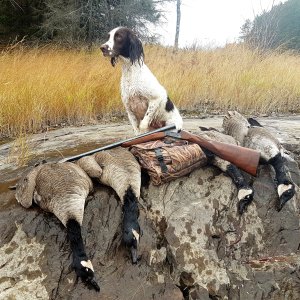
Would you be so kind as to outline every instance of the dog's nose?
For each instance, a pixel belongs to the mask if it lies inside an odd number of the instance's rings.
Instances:
[[[100,47],[101,51],[103,52],[107,52],[108,50],[108,45],[106,44],[102,44]]]

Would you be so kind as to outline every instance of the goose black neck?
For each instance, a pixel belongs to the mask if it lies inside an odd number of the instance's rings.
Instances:
[[[231,177],[234,183],[238,189],[242,188],[247,186],[247,183],[244,177],[241,172],[235,165],[231,164],[230,163],[227,167],[226,173]]]
[[[137,219],[139,215],[138,203],[137,198],[131,187],[131,185],[126,191],[123,199],[124,201],[123,209],[124,215],[124,220],[129,219],[127,220],[133,219]]]
[[[82,258],[80,259],[86,260],[87,258],[85,251],[85,249],[81,233],[81,227],[79,223],[75,220],[73,219],[69,219],[71,220],[68,220],[66,225],[68,237],[70,242],[71,249],[73,253],[73,259],[78,258]]]
[[[273,167],[275,171],[276,175],[276,179],[279,185],[290,181],[287,175],[287,170],[286,172],[284,160],[280,152],[276,156],[269,160],[269,162]]]

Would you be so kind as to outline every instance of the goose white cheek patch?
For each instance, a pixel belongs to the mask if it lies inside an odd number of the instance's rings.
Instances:
[[[240,189],[238,192],[238,199],[241,200],[245,198],[247,196],[252,194],[253,193],[251,189]]]
[[[287,185],[283,184],[280,184],[278,187],[278,194],[280,198],[284,192],[288,190],[292,189],[293,185],[292,187],[292,184]]]
[[[139,238],[140,236],[136,230],[132,229],[132,232],[137,241],[138,242],[139,242]]]
[[[90,260],[86,261],[81,261],[81,265],[86,268],[88,268],[92,270],[94,273],[94,270],[92,264]]]

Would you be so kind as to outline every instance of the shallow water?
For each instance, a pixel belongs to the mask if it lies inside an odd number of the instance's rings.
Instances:
[[[14,190],[9,188],[15,186],[22,173],[28,168],[25,166],[17,169],[2,173],[1,177],[6,181],[0,182],[0,210],[4,210],[17,204],[14,194]],[[94,144],[96,143],[89,143],[80,145],[75,148],[65,149],[61,151],[52,150],[48,151],[42,155],[36,156],[30,161],[29,160],[28,166],[33,166],[37,163],[43,161],[41,160],[45,160],[48,162],[54,162],[66,157],[72,156],[92,150],[107,145],[102,143]],[[113,143],[113,141],[108,141],[108,144]]]
[[[13,181],[8,181],[0,183],[0,210],[2,211],[8,208],[10,208],[17,204],[17,202],[14,195],[14,190],[13,190],[9,188],[13,186],[16,184],[16,180],[11,180]]]

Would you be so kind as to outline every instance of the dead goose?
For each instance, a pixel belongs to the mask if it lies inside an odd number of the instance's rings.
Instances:
[[[253,198],[254,192],[253,188],[249,185],[241,172],[237,167],[229,162],[222,159],[217,156],[214,156],[210,163],[218,168],[230,176],[237,188],[238,192],[237,196],[239,201],[238,204],[238,213],[243,214],[249,204],[252,202]],[[221,142],[231,144],[237,144],[236,140],[232,136],[226,135],[220,132],[213,128],[199,127],[201,131],[200,133],[198,132],[197,134],[202,136],[207,139],[215,140]]]
[[[275,171],[277,184],[277,191],[279,198],[279,204],[277,208],[279,212],[286,202],[294,196],[295,192],[295,184],[289,179],[288,171],[285,167],[284,159],[282,154],[284,149],[276,138],[256,120],[252,118],[247,119],[237,112],[228,112],[223,121],[223,126],[225,133],[230,135],[237,139],[237,140],[242,146],[254,149],[260,151],[261,155],[261,163],[266,163],[272,165]]]
[[[100,289],[94,278],[94,270],[91,262],[86,255],[81,233],[81,228],[83,217],[85,200],[92,189],[92,182],[85,172],[75,164],[66,162],[67,163],[57,163],[43,164],[36,167],[23,176],[17,184],[16,189],[16,198],[19,203],[26,208],[30,207],[33,201],[43,209],[53,213],[63,224],[66,227],[68,236],[73,254],[73,266],[77,275],[82,281],[91,285],[95,290],[100,291]]]
[[[131,252],[132,263],[137,264],[137,250],[140,238],[141,231],[138,221],[139,213],[138,204],[138,200],[140,196],[141,178],[141,171],[140,166],[133,155],[128,150],[121,148],[116,148],[114,149],[100,152],[90,156],[84,157],[78,160],[77,163],[91,178],[98,178],[101,183],[111,187],[116,191],[123,205],[123,240],[126,246],[130,248]]]

